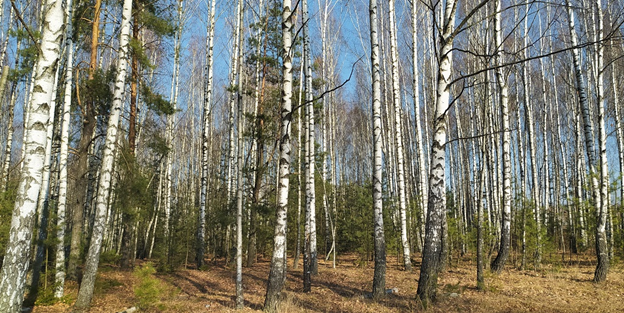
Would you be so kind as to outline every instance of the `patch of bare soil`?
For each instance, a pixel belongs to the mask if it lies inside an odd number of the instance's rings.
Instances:
[[[438,301],[428,307],[428,312],[622,312],[624,307],[624,272],[621,266],[613,266],[605,283],[597,284],[592,282],[594,266],[590,261],[573,263],[566,266],[554,266],[544,265],[540,271],[530,270],[521,271],[509,268],[499,275],[486,273],[486,291],[476,291],[476,269],[474,261],[467,258],[452,264],[439,278]],[[372,287],[373,264],[359,261],[353,256],[342,256],[335,270],[330,262],[319,260],[319,276],[313,276],[312,293],[302,293],[302,270],[290,268],[286,286],[285,300],[280,312],[346,312],[353,313],[418,312],[423,310],[416,298],[419,260],[414,264],[415,271],[411,273],[403,271],[395,258],[389,258],[386,282],[387,288],[397,288],[398,292],[376,301],[366,298]],[[234,312],[235,301],[234,270],[221,261],[212,263],[206,271],[182,269],[172,273],[155,275],[165,290],[157,304],[146,311],[155,312]],[[91,312],[117,312],[138,304],[134,291],[138,279],[131,273],[108,267],[100,272]],[[246,308],[240,312],[256,312],[262,310],[270,262],[262,259],[257,265],[244,269],[244,287]],[[71,307],[65,303],[51,306],[36,306],[33,312],[67,312]],[[69,284],[66,293],[68,298],[75,299],[78,286]]]

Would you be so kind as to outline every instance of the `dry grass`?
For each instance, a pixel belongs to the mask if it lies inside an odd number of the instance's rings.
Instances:
[[[588,260],[566,266],[556,267],[545,265],[541,271],[508,269],[499,275],[487,273],[486,278],[486,292],[476,291],[474,262],[467,258],[451,266],[448,271],[440,276],[438,301],[426,310],[430,312],[624,312],[624,274],[621,266],[614,266],[609,274],[607,282],[602,284],[591,283],[594,267]],[[338,267],[334,270],[329,262],[320,261],[318,276],[313,277],[312,292],[302,294],[301,268],[289,272],[284,301],[280,312],[347,312],[351,313],[416,312],[422,311],[416,299],[419,263],[415,264],[415,270],[412,274],[402,271],[394,258],[389,258],[386,282],[387,288],[398,288],[399,292],[377,301],[366,299],[362,296],[370,291],[373,272],[372,262],[362,267],[352,256],[345,256],[339,259]],[[154,312],[234,312],[234,269],[225,267],[222,262],[212,263],[207,271],[182,270],[169,274],[157,275],[167,289],[176,292],[167,292]],[[136,304],[132,287],[138,282],[130,272],[125,272],[112,268],[105,268],[98,277],[98,289],[93,301],[92,312],[117,312]],[[245,309],[241,312],[255,312],[262,309],[270,264],[264,259],[253,267],[244,269]],[[59,304],[52,306],[36,307],[33,312],[66,312],[70,307],[64,304]],[[68,285],[67,290],[69,296],[75,298],[77,285]],[[459,297],[451,297],[451,293],[457,293]]]

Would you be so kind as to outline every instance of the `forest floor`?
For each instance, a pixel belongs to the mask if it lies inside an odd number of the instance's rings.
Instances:
[[[429,306],[428,312],[624,312],[624,267],[620,264],[612,266],[606,283],[596,284],[592,282],[595,262],[592,256],[575,256],[563,263],[560,257],[556,265],[545,264],[539,271],[533,269],[521,271],[510,266],[498,276],[486,271],[486,291],[476,291],[476,266],[473,258],[467,257],[453,260],[445,273],[440,276],[437,302]],[[414,259],[414,271],[410,273],[404,272],[395,257],[388,257],[388,267],[386,277],[386,288],[397,288],[398,292],[390,294],[381,300],[375,301],[366,297],[371,289],[373,273],[373,262],[364,262],[352,255],[339,257],[336,270],[330,261],[319,260],[319,275],[312,278],[312,292],[302,293],[302,266],[295,270],[290,267],[286,285],[285,301],[280,312],[347,312],[351,313],[416,312],[423,311],[416,298],[420,259]],[[157,286],[146,287],[158,290],[158,294],[145,304],[147,312],[234,312],[235,302],[234,269],[222,260],[210,263],[206,270],[180,269],[172,273],[154,274]],[[105,264],[100,268],[91,312],[119,312],[129,307],[138,306],[140,302],[135,291],[140,282],[138,275]],[[245,302],[245,309],[237,312],[257,312],[262,309],[269,270],[269,260],[261,259],[255,266],[244,268],[243,278]],[[64,302],[53,305],[35,307],[33,312],[40,313],[65,312],[70,310],[70,306]],[[67,303],[73,302],[77,293],[76,283],[66,286]],[[145,266],[142,261],[136,266]]]

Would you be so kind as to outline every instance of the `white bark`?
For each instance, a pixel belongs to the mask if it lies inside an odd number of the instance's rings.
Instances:
[[[54,91],[54,77],[60,54],[60,45],[63,33],[63,19],[62,0],[48,0],[43,3],[44,13],[43,22],[42,39],[39,45],[40,51],[34,73],[34,88],[26,110],[28,117],[25,127],[23,148],[24,154],[24,159],[22,167],[22,176],[19,183],[15,205],[12,216],[8,243],[0,275],[0,312],[20,312],[23,298],[23,293],[31,250],[31,241],[38,195],[41,189],[42,177],[46,146],[46,126],[50,119],[51,101]]]
[[[236,179],[237,185],[236,196],[237,194],[236,203],[237,210],[236,215],[236,276],[235,280],[236,288],[236,308],[241,310],[244,306],[243,286],[242,277],[242,263],[243,235],[242,231],[243,199],[243,135],[243,122],[244,118],[243,113],[243,109],[242,96],[240,87],[242,83],[241,78],[242,46],[243,0],[238,0],[237,9],[237,23],[236,36],[235,41],[237,39],[235,56],[236,60],[234,65],[238,67],[235,70],[236,76],[232,78],[235,79],[235,90],[233,99],[237,106],[237,154],[238,158],[236,162]]]
[[[207,26],[206,53],[204,95],[202,122],[202,140],[201,181],[198,235],[198,242],[197,246],[198,250],[197,263],[199,269],[203,264],[203,258],[205,250],[205,244],[206,230],[205,226],[209,172],[209,145],[210,121],[212,117],[211,111],[213,75],[213,67],[214,61],[213,57],[214,49],[215,19],[215,12],[216,0],[210,0],[209,19]]]
[[[431,151],[431,160],[429,180],[429,198],[424,249],[417,294],[424,303],[436,298],[437,280],[437,273],[441,262],[442,252],[443,222],[446,209],[445,170],[445,145],[447,140],[446,125],[446,113],[449,107],[452,67],[452,52],[455,21],[455,14],[457,7],[457,0],[448,0],[444,8],[443,25],[440,39],[439,64],[437,79],[434,122],[434,133]]]
[[[370,29],[371,53],[372,77],[372,99],[373,163],[372,183],[373,187],[373,216],[375,259],[375,265],[373,283],[373,296],[378,297],[385,294],[386,250],[383,221],[382,177],[382,158],[381,105],[380,64],[378,22],[377,14],[378,10],[378,5],[376,0],[370,0],[369,5]]]
[[[60,153],[59,160],[60,164],[59,183],[59,193],[57,209],[57,237],[58,243],[56,249],[55,269],[56,267],[55,282],[56,285],[55,292],[55,298],[60,298],[64,295],[65,269],[65,246],[64,242],[65,234],[65,220],[67,201],[67,182],[68,178],[67,171],[67,167],[69,150],[69,133],[73,78],[73,54],[72,25],[71,21],[73,12],[72,0],[68,0],[65,13],[67,24],[67,30],[65,35],[67,54],[65,77],[64,103],[63,104],[61,134]]]
[[[614,99],[613,97],[615,112],[614,111],[615,119],[615,123],[616,133],[618,148],[618,154],[620,169],[620,175],[624,175],[624,129],[621,127],[624,127],[622,120],[624,119],[624,116],[621,115],[621,111],[620,104],[618,80],[617,80],[615,68],[612,68],[611,72],[612,74],[612,87],[614,94]],[[624,179],[620,179],[620,198],[621,204],[624,204]]]
[[[511,169],[510,146],[511,137],[507,80],[502,67],[502,41],[501,18],[501,0],[496,0],[495,5],[496,7],[494,27],[495,31],[494,38],[495,52],[495,62],[497,66],[496,74],[496,78],[500,94],[499,101],[501,109],[502,131],[502,148],[503,160],[502,169],[503,190],[501,228],[501,236],[499,253],[492,265],[493,270],[499,272],[503,269],[509,254],[511,235]]]
[[[89,307],[93,294],[93,290],[99,261],[107,211],[109,203],[109,193],[111,188],[112,174],[118,131],[119,120],[125,92],[125,81],[127,74],[128,52],[130,37],[130,21],[132,17],[132,0],[124,0],[123,6],[119,50],[117,57],[117,71],[113,95],[113,101],[109,118],[103,155],[101,163],[101,167],[96,202],[96,212],[93,227],[90,246],[88,251],[82,283],[80,287],[75,307],[78,310],[85,310]]]
[[[176,113],[178,106],[179,75],[180,61],[180,52],[182,28],[183,0],[178,0],[177,13],[177,27],[175,36],[174,53],[174,58],[173,71],[171,85],[171,103],[173,114],[167,116],[166,133],[166,139],[169,150],[166,157],[165,172],[165,182],[164,211],[165,215],[164,220],[164,234],[166,250],[166,261],[170,263],[171,252],[170,241],[170,223],[171,209],[174,196],[172,182],[172,169],[176,151],[174,148],[174,130],[176,122]]]
[[[315,125],[314,108],[312,90],[312,63],[309,33],[308,0],[303,0],[303,15],[302,19],[305,23],[303,27],[304,54],[305,86],[306,115],[307,119],[306,164],[306,223],[305,230],[307,243],[305,248],[309,249],[309,270],[311,275],[316,275],[318,271],[317,246],[316,233],[316,214],[315,210],[316,206],[315,187]]]
[[[390,37],[391,58],[392,66],[392,90],[394,107],[395,139],[397,159],[397,179],[399,202],[400,225],[401,233],[401,242],[403,250],[403,260],[406,271],[411,271],[410,248],[407,236],[407,219],[406,221],[407,208],[405,178],[405,170],[403,154],[403,144],[401,118],[402,105],[400,96],[398,51],[397,35],[395,17],[395,0],[389,0]]]
[[[281,294],[286,278],[286,245],[287,213],[291,153],[290,132],[291,134],[292,107],[291,103],[292,93],[292,21],[291,0],[284,0],[282,16],[283,70],[282,98],[281,103],[281,130],[279,146],[279,154],[280,152],[278,175],[276,221],[274,235],[274,245],[266,297],[264,305],[264,311],[273,312],[277,311],[278,304],[281,299]]]
[[[594,278],[595,283],[605,281],[609,266],[609,261],[607,237],[608,195],[608,165],[606,153],[606,138],[605,111],[606,101],[604,96],[604,92],[603,71],[604,73],[603,59],[604,47],[601,41],[603,36],[603,21],[601,0],[595,0],[596,30],[597,45],[596,50],[597,90],[598,122],[599,158],[600,182],[599,194],[596,209],[596,219],[597,223],[596,228],[596,251],[598,260]]]
[[[427,215],[428,194],[427,181],[427,177],[423,136],[420,107],[420,95],[419,76],[420,74],[418,50],[417,23],[417,12],[416,7],[417,1],[412,1],[412,36],[413,44],[412,48],[413,70],[413,86],[414,116],[416,128],[416,136],[418,167],[418,191],[421,199],[420,203],[422,223],[421,232],[420,236],[424,236],[425,224],[424,222]]]
[[[541,262],[541,223],[539,205],[540,196],[539,195],[538,178],[536,154],[536,144],[532,106],[530,102],[530,97],[529,93],[530,87],[529,75],[528,70],[529,65],[528,63],[523,66],[524,103],[525,107],[525,121],[527,128],[527,134],[529,141],[528,148],[528,152],[530,156],[531,178],[531,189],[532,199],[534,206],[534,216],[536,223],[536,243],[537,247],[535,263],[537,267]],[[528,26],[526,20],[529,18],[525,18],[524,37],[524,46],[528,48]],[[528,2],[525,2],[526,7],[525,11],[525,15],[528,16]],[[528,57],[528,52],[525,52],[525,58]]]

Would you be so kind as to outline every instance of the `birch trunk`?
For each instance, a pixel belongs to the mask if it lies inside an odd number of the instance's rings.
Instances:
[[[601,75],[602,68],[601,59],[602,49],[599,43],[598,48],[597,66],[599,70],[599,76],[597,80],[597,90],[599,112],[600,160],[597,159],[596,151],[594,145],[593,127],[591,122],[589,105],[587,95],[587,88],[581,67],[580,54],[579,49],[572,49],[572,53],[574,69],[576,76],[576,82],[585,139],[585,150],[589,163],[590,175],[593,199],[596,210],[597,225],[596,230],[596,250],[598,261],[594,277],[594,281],[599,282],[605,280],[608,269],[608,261],[606,235],[606,207],[603,207],[602,195],[603,193],[603,185],[596,176],[598,162],[600,161],[601,168],[600,179],[604,178],[603,173],[606,177],[606,168],[603,168],[602,147],[604,131],[604,115]],[[572,46],[577,46],[578,41],[575,28],[574,13],[569,0],[565,0],[569,18],[568,21]],[[597,29],[600,33],[597,37],[601,37],[602,27],[601,12],[596,13],[599,18]],[[598,10],[600,7],[600,0],[595,2]],[[605,155],[604,165],[606,166],[606,153]],[[606,199],[606,189],[604,193]]]
[[[117,71],[111,111],[109,118],[105,144],[103,156],[101,164],[101,171],[99,179],[96,203],[96,212],[89,250],[87,256],[83,279],[78,294],[74,309],[77,311],[86,311],[90,305],[94,288],[105,225],[106,214],[109,203],[109,193],[111,188],[112,172],[117,139],[118,128],[123,101],[125,88],[125,81],[127,72],[128,52],[130,37],[130,20],[132,17],[132,0],[124,0],[123,6],[118,58]]]
[[[43,20],[42,39],[39,46],[40,51],[35,69],[34,88],[26,111],[29,116],[25,125],[23,151],[25,151],[22,169],[22,176],[19,182],[16,201],[12,216],[8,242],[0,275],[0,312],[20,312],[24,295],[23,291],[31,252],[31,242],[37,205],[37,198],[41,188],[46,145],[46,126],[51,117],[51,102],[54,92],[54,79],[56,68],[59,62],[61,40],[63,33],[63,16],[62,1],[47,0],[43,2],[44,13]]]
[[[304,171],[304,160],[302,159],[304,146],[302,144],[302,133],[303,129],[302,124],[302,111],[301,108],[298,115],[297,113],[297,149],[298,171],[297,175],[298,179],[297,192],[297,213],[296,222],[297,224],[296,229],[297,233],[293,269],[298,269],[301,252],[301,220],[302,198],[302,187],[304,183],[302,179],[302,174]],[[298,99],[298,103],[302,103],[303,88],[304,82],[303,76],[304,62],[301,60],[300,69],[299,90]],[[302,52],[302,58],[306,58],[305,57]]]
[[[418,192],[420,196],[420,206],[422,214],[421,240],[424,233],[424,224],[427,214],[428,195],[427,180],[424,145],[422,127],[420,107],[420,98],[419,77],[420,73],[418,65],[418,49],[417,24],[417,12],[416,7],[417,1],[412,1],[412,36],[413,44],[412,48],[413,70],[414,117],[416,126],[416,136],[418,167]],[[422,246],[418,248],[422,251]]]
[[[401,242],[403,250],[403,262],[406,271],[410,272],[412,268],[410,257],[410,248],[407,236],[407,226],[406,215],[407,211],[404,162],[403,153],[403,144],[401,118],[401,102],[399,80],[398,48],[397,40],[395,16],[395,0],[389,0],[390,34],[390,38],[392,70],[392,90],[394,107],[395,139],[397,159],[397,176],[399,203],[400,224],[401,234]]]
[[[524,101],[525,109],[525,121],[527,128],[527,135],[529,140],[528,147],[528,152],[530,156],[531,178],[531,190],[532,200],[534,208],[533,212],[536,223],[536,244],[537,246],[535,254],[535,266],[539,267],[541,263],[541,223],[539,211],[539,199],[538,174],[537,169],[535,133],[534,127],[533,112],[529,94],[530,86],[528,69],[529,65],[525,64],[523,68]],[[528,47],[528,25],[526,21],[529,18],[525,18],[524,39],[525,47]],[[525,3],[526,7],[525,12],[526,17],[529,14],[527,1]],[[528,50],[525,55],[525,58],[528,57]]]
[[[280,156],[279,160],[278,187],[278,206],[276,212],[276,222],[274,234],[274,245],[270,272],[268,280],[267,292],[264,304],[264,312],[278,312],[280,302],[282,298],[282,292],[286,278],[286,246],[287,212],[290,168],[291,152],[290,136],[291,130],[292,110],[291,106],[292,90],[292,22],[294,13],[292,11],[290,0],[284,0],[282,15],[283,72],[282,96],[281,105],[281,130],[279,146],[279,150]]]
[[[615,124],[617,140],[618,150],[618,156],[620,168],[620,175],[624,175],[624,129],[621,127],[624,127],[622,120],[624,119],[624,116],[622,116],[621,112],[618,85],[618,81],[616,76],[616,72],[613,67],[611,71],[612,77],[613,97],[615,112],[614,111],[615,119]],[[620,183],[620,205],[624,206],[624,178],[621,178]]]
[[[308,0],[304,0],[302,8],[303,12],[302,21],[304,22],[303,29],[304,51],[305,89],[306,115],[307,119],[306,162],[306,227],[305,234],[306,240],[305,248],[308,250],[307,267],[306,271],[306,262],[304,253],[304,275],[316,275],[318,272],[316,221],[315,172],[315,124],[312,81],[312,63],[309,31]]]
[[[604,94],[603,72],[604,74],[603,61],[604,46],[602,42],[603,32],[603,21],[601,0],[595,0],[596,30],[597,45],[596,50],[597,87],[598,123],[599,130],[598,134],[599,138],[599,161],[598,165],[600,172],[600,182],[599,195],[596,210],[596,243],[597,265],[594,276],[594,282],[602,282],[606,280],[607,275],[609,268],[609,262],[607,230],[608,204],[608,165],[606,153],[606,139],[605,110],[606,102]]]
[[[379,50],[378,15],[378,7],[377,0],[370,0],[369,5],[370,30],[371,50],[372,80],[372,98],[373,162],[373,171],[372,175],[373,191],[373,214],[374,236],[375,264],[373,282],[373,297],[377,298],[385,295],[386,253],[386,247],[383,222],[382,181],[382,153],[381,112],[380,59]]]
[[[501,109],[502,131],[502,137],[503,145],[502,149],[503,159],[502,169],[503,189],[503,199],[501,225],[501,233],[500,246],[498,254],[491,266],[492,271],[499,273],[503,270],[507,259],[509,255],[511,232],[511,180],[510,135],[510,124],[507,81],[502,66],[502,41],[501,18],[501,0],[496,0],[495,4],[496,8],[494,26],[495,30],[494,39],[494,44],[496,48],[495,60],[497,67],[496,74],[496,78],[500,94],[499,99]]]
[[[438,272],[441,263],[442,251],[443,224],[446,211],[445,166],[446,122],[446,113],[449,107],[450,91],[450,83],[452,71],[452,51],[454,35],[455,14],[457,6],[457,0],[448,0],[444,8],[443,27],[439,37],[440,42],[439,63],[436,93],[434,124],[434,135],[431,150],[431,162],[429,179],[428,212],[427,216],[424,248],[417,294],[425,306],[432,300],[436,298]]]
[[[209,16],[209,20],[207,24],[207,34],[206,51],[207,51],[205,67],[204,99],[202,121],[202,152],[201,171],[202,171],[201,182],[199,218],[197,238],[198,237],[196,262],[199,269],[203,266],[205,249],[206,217],[207,196],[209,173],[209,140],[211,112],[213,73],[213,66],[214,62],[213,57],[214,50],[215,18],[215,8],[216,0],[210,0]]]
[[[63,297],[66,272],[65,271],[65,231],[66,227],[65,219],[67,203],[67,164],[69,152],[69,130],[71,115],[70,116],[73,81],[73,42],[72,38],[73,26],[71,19],[73,15],[73,9],[72,0],[68,0],[65,14],[67,21],[67,28],[65,38],[66,42],[67,56],[65,78],[65,90],[62,117],[60,153],[59,160],[60,164],[59,185],[59,195],[57,207],[57,241],[55,265],[56,270],[55,279],[56,288],[54,296],[57,298]]]

